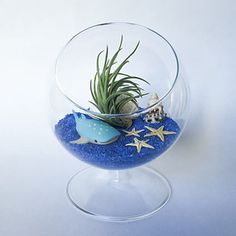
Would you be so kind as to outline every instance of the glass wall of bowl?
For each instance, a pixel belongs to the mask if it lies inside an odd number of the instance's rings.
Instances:
[[[160,156],[172,147],[176,142],[183,130],[188,116],[189,106],[189,89],[183,77],[176,52],[170,43],[160,34],[146,27],[131,23],[106,23],[90,27],[77,34],[68,42],[59,55],[56,64],[56,77],[51,90],[50,99],[51,105],[50,118],[52,129],[60,144],[75,157],[88,164],[88,167],[80,171],[71,178],[67,187],[67,193],[70,200],[77,208],[86,214],[101,220],[123,222],[142,219],[155,213],[167,203],[171,194],[171,186],[167,179],[153,168],[144,165]]]

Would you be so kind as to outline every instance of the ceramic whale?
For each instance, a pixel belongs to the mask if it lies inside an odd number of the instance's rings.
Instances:
[[[118,139],[120,135],[120,132],[108,124],[100,120],[94,119],[89,119],[83,114],[81,114],[79,118],[78,114],[74,111],[73,112],[74,117],[76,124],[76,130],[80,136],[81,137],[77,140],[72,141],[69,143],[76,144],[82,144],[91,143],[103,145],[112,143]]]

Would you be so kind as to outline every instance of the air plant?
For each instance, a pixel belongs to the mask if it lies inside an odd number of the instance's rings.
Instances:
[[[98,54],[96,62],[96,73],[94,79],[90,81],[90,88],[93,101],[90,101],[101,113],[106,114],[122,114],[125,106],[128,104],[132,104],[137,108],[138,106],[137,99],[148,94],[149,93],[143,93],[143,90],[140,86],[137,81],[142,81],[149,84],[146,80],[136,76],[132,76],[122,72],[123,67],[128,63],[131,56],[135,53],[140,43],[139,41],[136,46],[132,52],[114,69],[114,65],[118,62],[116,60],[121,50],[122,50],[123,36],[121,36],[121,40],[118,49],[112,57],[111,59],[108,59],[108,46],[106,47],[104,60],[102,68],[100,68],[100,57],[104,51],[102,51]],[[111,124],[123,127],[129,127],[133,122],[129,119],[120,117],[121,118],[103,118],[104,119]]]

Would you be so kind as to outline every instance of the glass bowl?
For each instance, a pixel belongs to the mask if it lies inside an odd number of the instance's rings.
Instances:
[[[76,207],[88,215],[104,220],[113,221],[128,221],[140,219],[148,216],[157,211],[166,204],[170,197],[171,191],[170,185],[164,176],[149,167],[141,166],[160,156],[174,144],[182,132],[186,122],[189,108],[189,92],[188,87],[180,72],[179,62],[175,51],[170,43],[158,33],[146,27],[131,23],[105,23],[90,27],[77,34],[68,42],[59,55],[56,64],[56,78],[51,90],[51,106],[50,119],[53,130],[60,143],[77,158],[87,163],[89,167],[72,177],[67,187],[67,191],[69,198]],[[128,99],[132,92],[138,96],[133,101],[133,96]],[[124,93],[125,87],[130,84],[128,93]],[[132,82],[124,82],[120,88],[120,80]],[[142,96],[137,92],[144,91]],[[118,51],[116,58],[112,57]],[[124,66],[118,66],[123,62]],[[134,91],[138,88],[143,90]],[[114,64],[111,63],[114,58]]]

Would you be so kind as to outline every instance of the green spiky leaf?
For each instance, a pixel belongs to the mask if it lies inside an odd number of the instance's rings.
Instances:
[[[109,50],[108,46],[106,47],[104,60],[102,64],[102,70],[100,64],[100,60],[101,56],[105,51],[101,51],[98,55],[96,61],[96,73],[94,79],[90,81],[90,89],[93,100],[89,102],[94,105],[101,113],[112,114],[118,114],[122,113],[122,109],[127,103],[131,102],[138,108],[137,99],[143,96],[147,95],[147,93],[142,93],[143,90],[137,81],[141,81],[150,84],[144,79],[136,76],[132,76],[122,72],[122,70],[127,63],[129,63],[129,60],[139,47],[140,42],[138,42],[133,51],[114,69],[114,65],[117,64],[117,58],[122,49],[123,40],[123,36],[121,36],[120,44],[117,50],[111,58],[112,59],[108,59],[109,54]],[[118,120],[114,119],[107,119],[108,122],[119,126],[126,127],[129,122],[125,119],[119,118]]]

